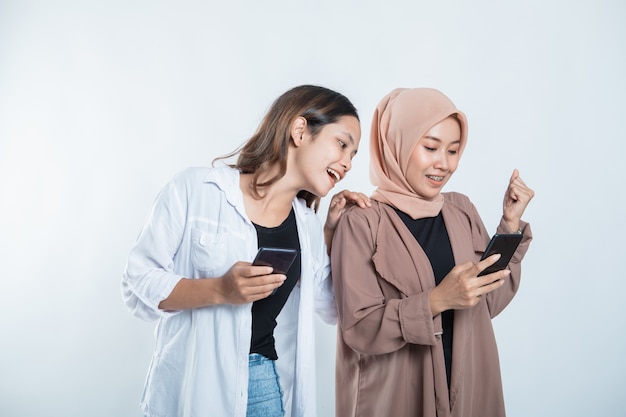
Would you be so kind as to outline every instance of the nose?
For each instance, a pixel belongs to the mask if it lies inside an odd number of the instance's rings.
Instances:
[[[448,171],[449,165],[448,156],[446,152],[445,154],[440,154],[440,155],[436,160],[434,166],[436,168],[444,171]]]
[[[349,156],[344,156],[344,157],[340,163],[346,173],[350,170],[352,166],[351,159]]]

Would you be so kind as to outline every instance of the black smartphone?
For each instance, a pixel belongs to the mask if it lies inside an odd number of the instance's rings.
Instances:
[[[523,237],[522,233],[517,233],[513,234],[495,234],[490,241],[481,259],[481,261],[492,255],[498,253],[501,255],[498,261],[478,274],[478,276],[486,275],[506,268],[520,243]]]
[[[298,251],[296,249],[288,248],[260,247],[251,265],[260,266],[271,266],[273,269],[273,273],[277,273],[286,274],[289,268],[297,256]]]

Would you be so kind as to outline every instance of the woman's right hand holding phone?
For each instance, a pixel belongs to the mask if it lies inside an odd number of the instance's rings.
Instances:
[[[454,310],[465,309],[473,307],[478,303],[483,295],[491,292],[501,287],[504,283],[504,279],[510,274],[510,270],[503,270],[479,277],[477,275],[482,271],[496,262],[501,255],[495,254],[477,263],[469,262],[455,266],[441,282],[430,292],[430,300],[431,310],[433,317],[447,310]]]
[[[283,284],[286,278],[285,274],[278,274],[272,273],[272,267],[264,266],[253,266],[248,262],[238,261],[223,276],[215,278],[195,279],[182,278],[176,285],[168,297],[160,302],[159,309],[169,311],[206,307],[213,305],[228,304],[243,304],[253,302],[270,296],[274,290]]]
[[[272,267],[266,266],[254,266],[247,262],[236,262],[220,279],[222,283],[220,291],[224,299],[224,304],[243,304],[253,302],[267,297],[271,295],[273,291],[282,285],[286,279],[286,274],[272,274]]]

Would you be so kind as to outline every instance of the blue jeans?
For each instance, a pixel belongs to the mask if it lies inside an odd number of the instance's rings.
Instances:
[[[284,417],[284,411],[282,401],[282,391],[276,370],[274,361],[267,358],[259,354],[250,354],[249,359],[249,381],[248,390],[247,417]]]

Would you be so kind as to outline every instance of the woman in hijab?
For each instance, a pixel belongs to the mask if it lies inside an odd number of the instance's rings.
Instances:
[[[498,355],[491,319],[501,312],[514,297],[520,282],[520,264],[532,238],[530,226],[520,218],[534,194],[514,169],[504,196],[503,214],[496,233],[521,233],[524,237],[506,269],[478,277],[480,272],[495,262],[499,254],[479,261],[489,241],[489,235],[475,207],[465,195],[441,191],[456,169],[467,141],[467,119],[447,97],[436,89],[394,89],[378,104],[373,119],[370,144],[371,159],[370,176],[376,188],[372,196],[372,206],[361,210],[349,210],[342,216],[334,235],[331,265],[339,316],[336,380],[336,415],[341,417],[418,416],[494,417],[505,415]]]

